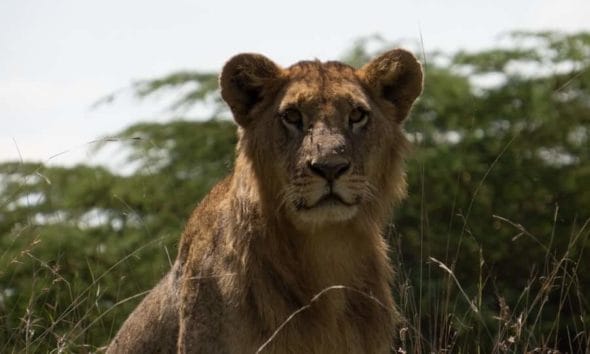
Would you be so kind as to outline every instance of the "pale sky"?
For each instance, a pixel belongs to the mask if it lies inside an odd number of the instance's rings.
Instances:
[[[360,37],[378,33],[389,41],[418,42],[421,35],[426,51],[437,49],[448,51],[483,48],[493,45],[500,34],[517,29],[554,29],[568,31],[590,30],[590,0],[550,0],[528,1],[506,0],[387,1],[365,0],[355,2],[306,0],[284,2],[267,0],[231,1],[227,0],[205,1],[171,0],[166,1],[126,0],[83,1],[79,0],[0,0],[0,161],[21,159],[69,165],[80,162],[91,162],[95,157],[87,152],[88,142],[119,130],[139,121],[164,121],[171,116],[163,112],[164,104],[145,104],[128,97],[106,106],[91,110],[92,104],[104,95],[128,86],[135,80],[157,77],[180,69],[219,70],[228,58],[240,52],[261,52],[284,66],[302,59],[337,59]]]

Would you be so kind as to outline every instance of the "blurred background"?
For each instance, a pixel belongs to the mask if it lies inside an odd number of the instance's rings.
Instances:
[[[425,67],[425,93],[418,102],[405,129],[416,147],[408,162],[410,193],[386,230],[398,276],[392,289],[405,319],[397,335],[396,352],[555,352],[586,353],[589,349],[590,237],[590,2],[582,0],[521,2],[507,1],[365,1],[354,6],[305,1],[282,3],[267,1],[234,2],[148,1],[56,2],[4,0],[0,6],[0,352],[95,352],[106,344],[135,305],[168,269],[174,258],[179,235],[191,210],[216,182],[231,170],[236,128],[217,91],[217,74],[228,57],[241,52],[261,52],[285,67],[301,59],[341,60],[357,67],[382,51],[400,46],[414,51]]]

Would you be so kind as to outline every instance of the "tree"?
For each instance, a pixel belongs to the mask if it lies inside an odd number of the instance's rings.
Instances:
[[[0,300],[0,344],[0,352],[15,350],[48,351],[52,349],[83,350],[86,344],[101,345],[107,341],[146,290],[169,269],[183,225],[193,207],[230,168],[236,139],[234,123],[226,121],[197,122],[176,121],[166,124],[137,124],[102,143],[117,141],[129,149],[129,163],[137,166],[137,171],[129,176],[115,174],[102,167],[76,166],[71,168],[51,167],[29,163],[0,163],[0,175],[4,181],[0,202]]]

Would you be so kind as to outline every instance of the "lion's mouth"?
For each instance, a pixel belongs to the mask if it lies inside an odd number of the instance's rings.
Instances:
[[[306,205],[305,203],[298,204],[298,209],[306,209],[306,210],[323,207],[340,206],[346,206],[350,207],[355,205],[358,203],[353,203],[349,202],[344,199],[339,195],[333,192],[331,192],[324,195],[314,203],[310,205]]]

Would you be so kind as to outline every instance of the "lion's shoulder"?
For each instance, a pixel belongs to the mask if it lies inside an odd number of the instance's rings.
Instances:
[[[218,234],[220,229],[225,206],[230,205],[230,200],[231,196],[230,191],[231,178],[227,177],[214,186],[209,193],[205,196],[194,210],[186,224],[185,228],[180,241],[178,260],[181,265],[187,262],[194,262],[193,258],[199,257],[212,243],[212,239]]]

